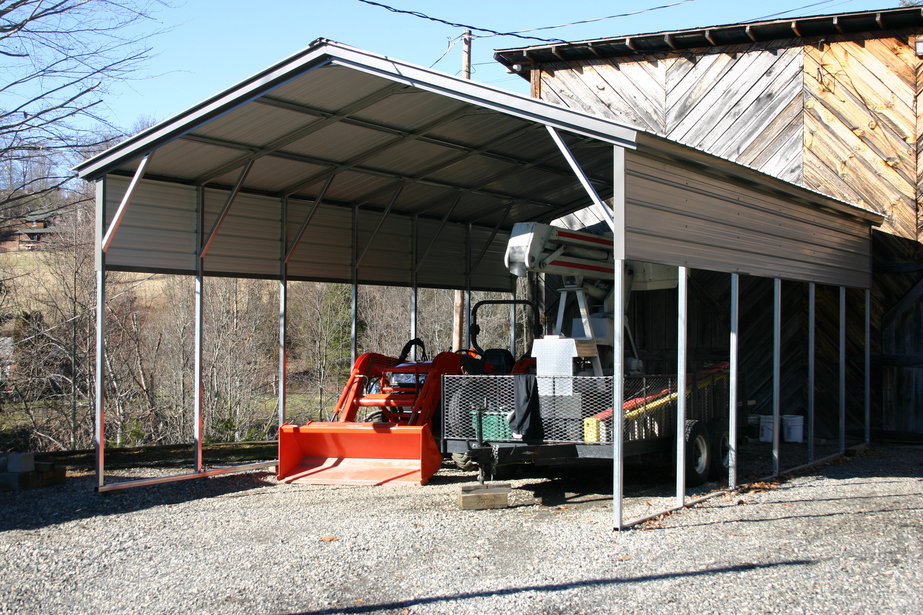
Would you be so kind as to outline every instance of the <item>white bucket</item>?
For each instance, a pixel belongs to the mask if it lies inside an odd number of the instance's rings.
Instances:
[[[786,442],[795,442],[799,443],[803,442],[803,435],[804,417],[800,415],[782,415],[783,439]]]
[[[760,420],[759,441],[764,442],[773,442],[773,415],[760,415]]]

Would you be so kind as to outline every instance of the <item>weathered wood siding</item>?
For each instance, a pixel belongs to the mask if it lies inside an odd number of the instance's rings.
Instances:
[[[902,237],[918,239],[917,189],[919,174],[917,168],[917,73],[920,63],[905,37],[888,37],[861,41],[839,40],[804,47],[804,72],[805,110],[804,153],[805,185],[846,201],[876,210],[887,217],[882,229]]]
[[[533,95],[659,134],[847,201],[874,209],[888,218],[880,231],[876,231],[873,252],[875,264],[872,299],[872,429],[923,434],[923,248],[923,64],[913,51],[918,32],[909,30],[823,39],[794,39],[678,52],[628,56],[577,63],[544,64],[533,72]],[[753,279],[741,285],[742,354],[748,393],[762,407],[767,403],[772,345],[763,334],[771,324],[771,284]],[[838,290],[819,285],[817,299],[817,395],[820,435],[833,435],[838,405]],[[795,411],[804,400],[805,343],[807,335],[807,285],[784,284],[783,407]],[[863,423],[863,389],[864,301],[861,291],[848,292],[848,376],[847,427],[851,435],[860,435]],[[657,305],[640,306],[652,296],[633,309],[648,331],[669,326],[670,315]],[[667,357],[673,350],[665,339],[644,338],[653,344],[646,351]],[[716,298],[726,291],[712,288]],[[652,312],[643,318],[637,310]]]
[[[749,46],[728,46],[712,49],[702,54],[656,54],[612,60],[602,59],[577,65],[563,63],[543,66],[539,91],[546,100],[629,124],[797,183],[803,180],[801,146],[803,135],[803,50],[787,41],[780,41],[765,49],[754,50]]]

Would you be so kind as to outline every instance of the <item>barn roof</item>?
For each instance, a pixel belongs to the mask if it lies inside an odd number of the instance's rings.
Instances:
[[[513,72],[528,80],[531,66],[537,64],[578,61],[669,52],[786,40],[795,38],[815,42],[828,36],[858,33],[867,33],[871,36],[888,36],[895,30],[915,29],[923,27],[923,8],[910,7],[805,17],[750,22],[604,38],[566,43],[496,50],[494,58]]]

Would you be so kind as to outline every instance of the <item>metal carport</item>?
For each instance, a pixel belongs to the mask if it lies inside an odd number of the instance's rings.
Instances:
[[[319,38],[306,49],[77,166],[80,177],[96,181],[97,350],[96,427],[98,490],[122,487],[104,484],[104,338],[105,270],[196,275],[196,472],[175,478],[204,476],[201,450],[201,313],[203,276],[241,276],[280,280],[280,363],[284,364],[285,286],[287,279],[352,283],[371,284],[510,292],[512,279],[501,261],[511,226],[518,221],[548,221],[592,205],[614,230],[617,257],[693,268],[866,289],[870,286],[870,227],[881,223],[878,215],[667,140],[594,117]],[[621,463],[616,444],[616,523],[620,527]],[[620,398],[621,366],[617,360],[615,395]],[[620,259],[615,266],[616,284],[622,275]],[[280,421],[284,419],[284,392],[280,397]]]

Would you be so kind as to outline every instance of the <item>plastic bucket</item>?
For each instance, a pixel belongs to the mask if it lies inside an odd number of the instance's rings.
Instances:
[[[759,441],[764,442],[773,442],[773,415],[760,415]]]
[[[800,415],[782,415],[783,439],[786,442],[795,442],[799,443],[803,442],[803,435],[804,417]]]

